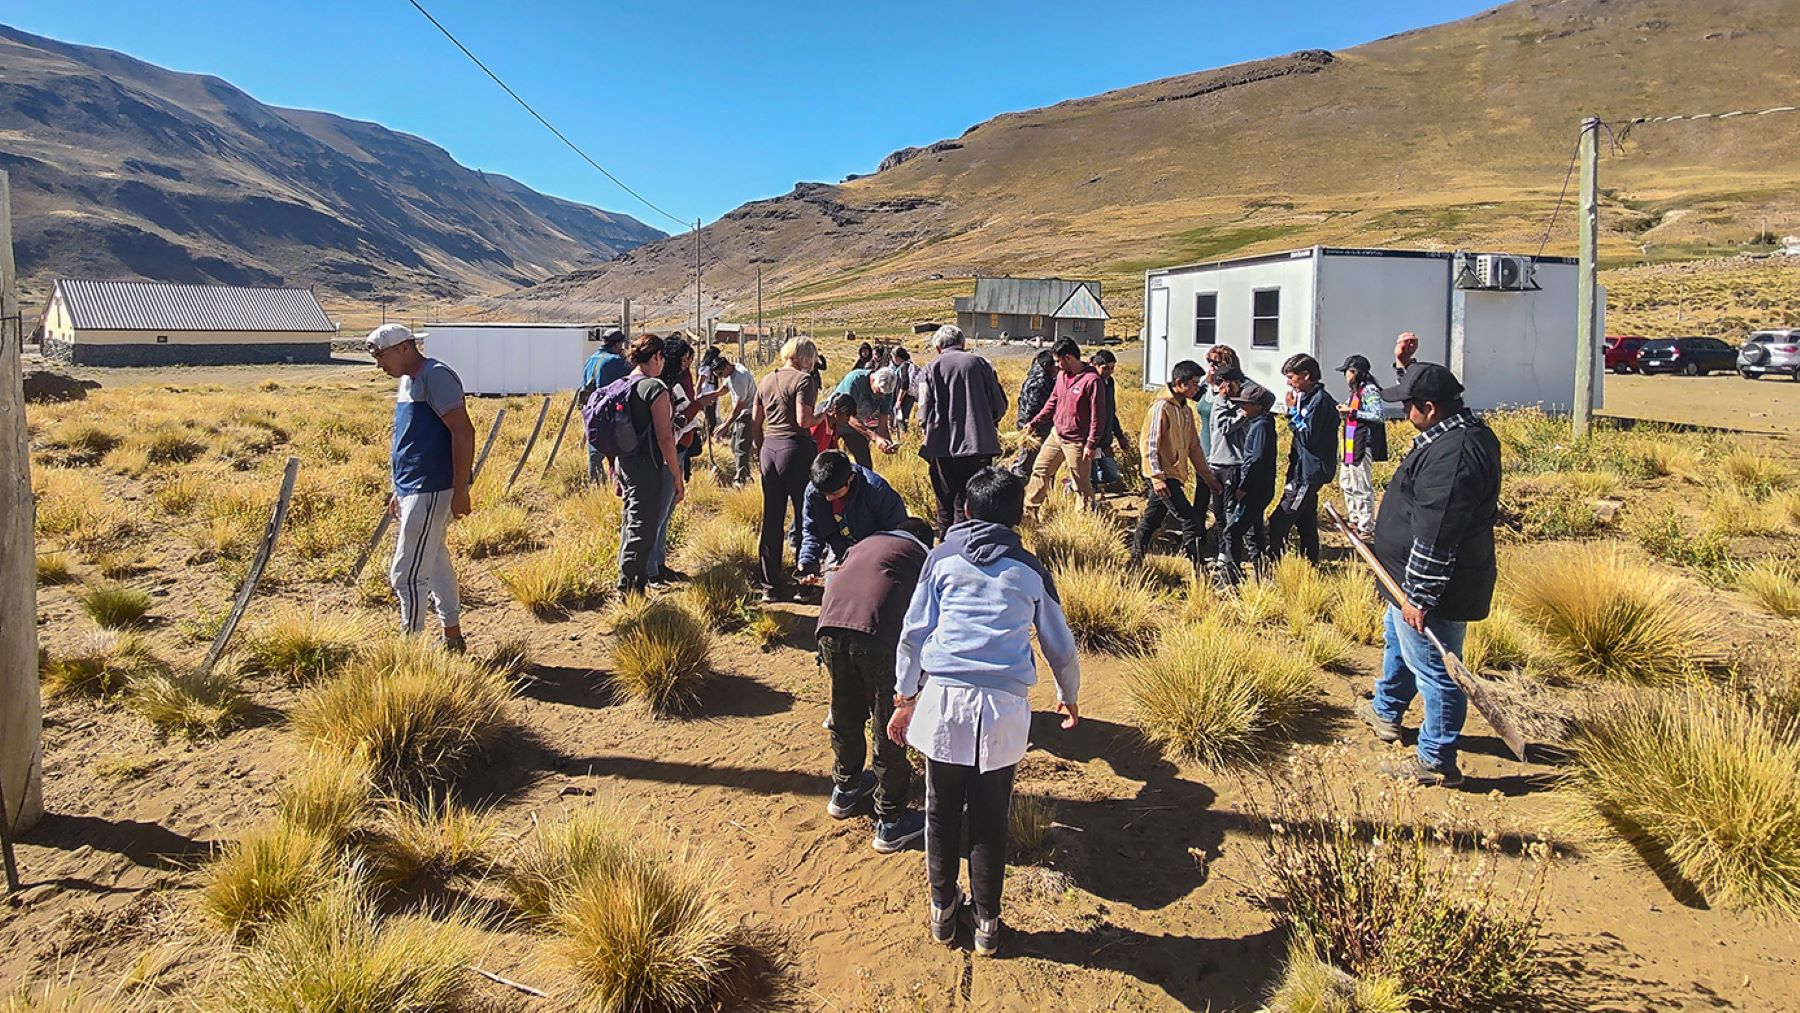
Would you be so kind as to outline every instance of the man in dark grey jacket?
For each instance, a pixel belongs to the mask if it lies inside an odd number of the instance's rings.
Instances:
[[[1429,629],[1450,651],[1461,652],[1468,623],[1487,618],[1497,578],[1494,537],[1501,477],[1500,446],[1495,434],[1462,403],[1463,386],[1448,369],[1433,363],[1408,364],[1398,384],[1381,391],[1384,402],[1404,405],[1409,419],[1420,432],[1387,487],[1377,516],[1374,550],[1383,565],[1401,585],[1406,601],[1387,601],[1383,671],[1375,684],[1373,700],[1360,704],[1357,711],[1383,741],[1399,741],[1401,719],[1415,696],[1423,697],[1424,710],[1414,758],[1386,769],[1394,775],[1428,785],[1459,786],[1463,777],[1457,766],[1457,741],[1467,713],[1467,700],[1424,631]]]
[[[938,354],[925,368],[919,379],[919,404],[922,439],[921,456],[927,460],[937,505],[936,534],[941,539],[950,526],[963,518],[965,491],[970,477],[990,465],[1000,451],[998,422],[1005,414],[1009,401],[990,362],[965,350],[963,333],[953,325],[944,325],[937,330],[934,341]]]

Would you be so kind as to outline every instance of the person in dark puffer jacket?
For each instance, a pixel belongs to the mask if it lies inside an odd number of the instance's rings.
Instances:
[[[1320,490],[1336,476],[1338,423],[1337,402],[1323,387],[1321,366],[1312,356],[1302,353],[1290,357],[1281,367],[1290,387],[1286,400],[1286,411],[1292,438],[1286,478],[1279,503],[1269,519],[1269,548],[1271,561],[1284,554],[1288,531],[1295,530],[1306,558],[1316,566],[1320,559],[1318,504]]]
[[[818,574],[827,549],[837,561],[843,559],[850,547],[872,533],[896,529],[908,516],[903,500],[877,473],[855,464],[841,451],[832,450],[819,454],[811,464],[811,480],[804,496],[801,527],[802,537],[797,561],[799,573],[811,577]]]

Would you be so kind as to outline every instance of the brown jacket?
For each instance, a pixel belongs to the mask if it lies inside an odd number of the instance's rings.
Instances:
[[[1154,401],[1147,412],[1142,434],[1143,471],[1146,476],[1159,477],[1187,484],[1198,475],[1202,481],[1211,476],[1198,434],[1196,411],[1186,404],[1177,404],[1171,397],[1165,396]]]

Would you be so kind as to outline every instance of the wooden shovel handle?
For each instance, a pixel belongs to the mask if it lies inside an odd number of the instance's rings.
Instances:
[[[1326,503],[1323,508],[1331,521],[1348,540],[1351,546],[1374,571],[1379,581],[1395,601],[1407,605],[1411,604],[1409,599],[1372,550],[1337,511],[1334,504]]]

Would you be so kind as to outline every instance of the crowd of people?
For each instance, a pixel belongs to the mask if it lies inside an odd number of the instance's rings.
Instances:
[[[873,849],[886,854],[925,841],[932,938],[950,943],[966,914],[978,954],[997,949],[1013,771],[1028,747],[1035,639],[1051,669],[1063,730],[1079,723],[1080,659],[1050,572],[1024,545],[1018,530],[1028,513],[1044,514],[1066,464],[1065,494],[1087,503],[1122,472],[1114,455],[1139,463],[1147,496],[1129,545],[1132,564],[1141,564],[1166,525],[1199,578],[1231,586],[1284,553],[1290,533],[1310,561],[1319,562],[1319,494],[1337,481],[1353,528],[1400,583],[1404,597],[1387,601],[1383,670],[1358,714],[1383,741],[1398,741],[1402,716],[1417,696],[1425,709],[1415,753],[1391,773],[1426,785],[1458,785],[1457,740],[1468,705],[1431,640],[1460,651],[1467,623],[1486,616],[1495,583],[1493,537],[1500,476],[1498,440],[1462,402],[1463,385],[1443,366],[1415,361],[1417,339],[1403,334],[1394,346],[1396,382],[1384,388],[1360,354],[1338,365],[1347,397],[1337,401],[1316,358],[1298,353],[1281,363],[1282,396],[1246,377],[1235,350],[1222,344],[1172,366],[1134,441],[1119,421],[1113,355],[1062,337],[1032,360],[1014,406],[989,360],[969,350],[959,328],[944,325],[932,336],[930,361],[916,367],[907,349],[863,343],[853,365],[827,394],[824,357],[810,338],[791,338],[762,378],[710,347],[699,360],[685,339],[613,334],[585,365],[579,397],[590,445],[589,476],[622,498],[618,591],[632,594],[685,578],[668,565],[668,524],[708,436],[731,448],[721,481],[758,484],[762,498],[756,576],[767,603],[822,585],[816,643],[830,681],[831,817],[874,816]],[[380,367],[397,380],[391,504],[401,531],[390,573],[408,632],[422,630],[427,603],[435,607],[451,649],[462,649],[454,571],[443,537],[449,520],[468,513],[473,434],[454,371],[424,355],[405,327],[384,324],[367,341]],[[915,429],[935,500],[933,518],[912,517],[879,465]],[[1388,458],[1386,422],[1404,416],[1419,432],[1376,509],[1372,463]],[[925,757],[925,809],[909,811],[909,744]],[[1001,426],[1013,409],[1019,454],[1001,466]],[[1277,475],[1277,416],[1290,434],[1285,475]],[[963,855],[968,855],[968,896],[957,888]]]

